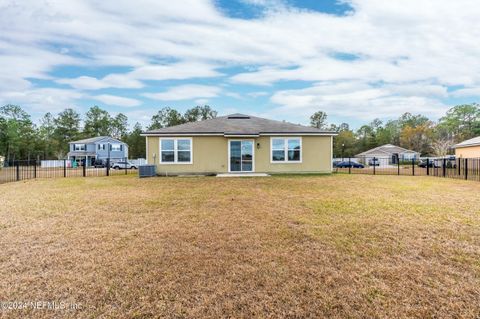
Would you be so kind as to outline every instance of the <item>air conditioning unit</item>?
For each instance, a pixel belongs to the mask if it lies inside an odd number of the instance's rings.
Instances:
[[[139,177],[142,178],[148,177],[152,177],[156,176],[156,166],[154,165],[140,165],[139,168]]]

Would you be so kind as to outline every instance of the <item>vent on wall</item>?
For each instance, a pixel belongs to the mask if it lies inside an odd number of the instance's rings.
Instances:
[[[232,114],[234,115],[230,115],[229,114],[228,119],[250,119],[250,116],[246,115],[238,114]]]

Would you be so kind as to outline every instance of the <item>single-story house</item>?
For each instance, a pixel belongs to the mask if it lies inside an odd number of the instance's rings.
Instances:
[[[112,162],[121,161],[128,157],[128,145],[122,141],[106,136],[101,136],[69,142],[69,151],[67,155],[68,159],[87,164],[87,166],[91,166],[98,159],[106,160],[108,157]]]
[[[397,164],[399,159],[401,161],[413,160],[411,159],[418,160],[421,154],[418,152],[390,144],[384,144],[386,145],[379,146],[356,155],[354,156],[360,159],[366,163],[367,163],[375,158],[380,160],[380,162],[386,164],[388,159],[388,164]]]
[[[480,156],[480,136],[473,138],[462,142],[454,146],[455,150],[455,154],[457,158],[479,158]]]
[[[237,173],[330,173],[332,169],[332,153],[333,137],[336,133],[316,128],[240,114],[233,114],[227,116],[148,131],[141,135],[146,136],[147,154],[147,163],[156,165],[157,175]]]

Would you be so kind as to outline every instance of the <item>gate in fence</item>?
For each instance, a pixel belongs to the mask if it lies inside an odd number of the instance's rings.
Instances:
[[[138,165],[125,159],[120,161],[113,161],[107,159],[95,165],[89,165],[84,162],[76,163],[78,162],[67,160],[41,161],[33,160],[24,160],[5,162],[3,167],[0,167],[0,184],[5,183],[30,179],[43,178],[54,178],[104,176],[136,174]]]
[[[347,158],[334,160],[334,172],[340,173],[357,174],[386,175],[428,176],[432,176],[450,178],[480,181],[480,158],[459,158],[449,157],[439,158],[405,159],[403,160],[397,157],[359,157],[355,158]]]

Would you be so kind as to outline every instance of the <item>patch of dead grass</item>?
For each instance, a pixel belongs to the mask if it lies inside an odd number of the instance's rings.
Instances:
[[[27,181],[0,186],[0,277],[0,299],[6,301],[58,301],[80,303],[82,310],[54,312],[43,310],[4,311],[0,314],[9,317],[182,317],[326,317],[341,318],[478,317],[480,313],[480,183],[418,177],[337,175],[333,176],[279,176],[255,179],[179,178],[138,179],[130,176]]]

